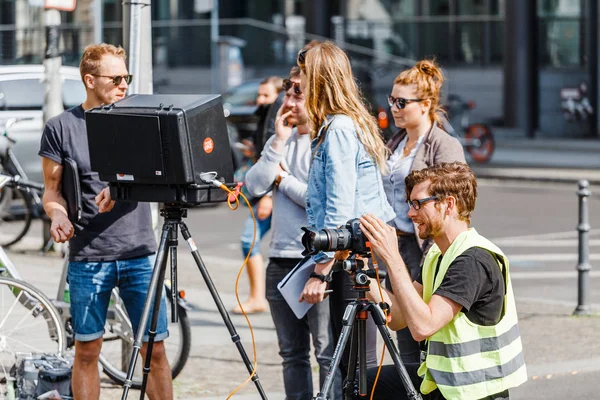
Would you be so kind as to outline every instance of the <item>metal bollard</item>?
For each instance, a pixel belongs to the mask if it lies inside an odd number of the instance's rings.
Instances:
[[[585,315],[589,315],[591,311],[589,301],[589,272],[591,268],[589,261],[589,233],[590,229],[588,209],[588,198],[591,193],[589,189],[589,182],[586,180],[579,180],[578,185],[579,189],[577,193],[579,200],[579,222],[577,229],[579,233],[578,248],[578,263],[577,267],[578,275],[578,304],[573,314],[578,316]]]

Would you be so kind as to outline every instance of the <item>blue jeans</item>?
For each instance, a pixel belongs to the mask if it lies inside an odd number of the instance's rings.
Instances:
[[[322,386],[330,366],[335,344],[332,339],[328,299],[314,305],[302,319],[298,320],[276,286],[301,259],[270,258],[266,274],[266,294],[277,335],[280,352],[279,353],[283,360],[283,375],[286,394],[286,400],[310,400],[315,393],[313,387],[310,360],[310,340],[312,334],[312,342],[315,349],[315,356],[319,365],[320,386]],[[337,370],[330,399],[342,400],[342,384],[340,370]]]
[[[254,225],[252,215],[249,215],[245,223],[240,239],[244,258],[249,254],[254,234]],[[263,220],[257,218],[256,223],[256,229],[257,229],[255,242],[250,257],[260,254],[260,244],[262,237],[271,229],[271,216],[270,216]],[[257,208],[256,204],[253,208],[254,215],[256,216],[257,212]]]
[[[120,296],[124,303],[135,334],[137,331],[153,270],[155,255],[132,259],[103,262],[69,262],[68,271],[72,322],[76,340],[82,342],[95,340],[103,336],[107,312],[113,288],[118,287]],[[168,337],[165,293],[163,292],[155,341],[162,341]],[[148,341],[148,331],[152,317],[151,311],[143,341]]]

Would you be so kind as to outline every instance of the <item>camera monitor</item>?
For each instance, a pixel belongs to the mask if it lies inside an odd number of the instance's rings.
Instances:
[[[231,150],[220,95],[132,95],[110,105],[99,107],[86,111],[86,122],[91,165],[92,170],[98,172],[101,180],[109,182],[112,198],[121,200],[173,203],[199,203],[225,201],[228,193],[209,184],[204,177],[207,172],[216,172],[217,179],[229,186],[233,186],[233,167]]]

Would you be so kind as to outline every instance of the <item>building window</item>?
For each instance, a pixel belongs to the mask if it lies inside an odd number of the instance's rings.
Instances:
[[[539,24],[539,46],[538,44],[540,65],[544,67],[562,68],[567,67],[578,67],[583,66],[582,48],[583,44],[582,36],[582,17],[581,2],[578,0],[538,0],[538,6],[537,13]]]

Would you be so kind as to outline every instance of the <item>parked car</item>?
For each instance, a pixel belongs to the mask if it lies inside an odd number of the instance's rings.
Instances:
[[[227,125],[230,143],[232,148],[232,154],[235,170],[239,167],[242,161],[242,155],[238,144],[244,139],[248,138],[256,131],[258,124],[258,118],[255,114],[257,108],[256,101],[259,86],[262,79],[249,80],[223,93],[222,98]]]
[[[9,128],[9,135],[17,141],[13,151],[24,169],[29,179],[39,182],[43,181],[40,157],[37,155],[39,148],[41,135],[43,130],[43,108],[45,88],[44,77],[44,67],[40,65],[13,65],[9,66],[0,66],[0,134],[5,130],[3,122],[13,118],[28,118],[13,125]],[[82,103],[85,99],[85,89],[81,80],[79,69],[75,67],[62,66],[60,71],[62,82],[63,108],[67,109]]]

